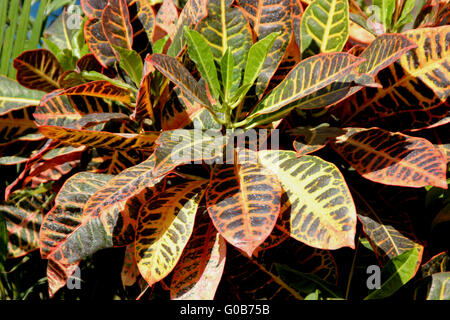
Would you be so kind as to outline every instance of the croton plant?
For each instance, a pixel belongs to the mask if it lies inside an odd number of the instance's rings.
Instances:
[[[0,77],[0,165],[4,172],[17,166],[22,170],[6,188],[0,212],[8,230],[7,259],[21,257],[36,249],[47,262],[48,294],[53,298],[85,259],[103,249],[123,250],[122,286],[138,286],[142,296],[152,297],[150,288],[160,287],[172,299],[212,299],[216,296],[261,299],[337,299],[354,298],[386,298],[398,292],[411,292],[413,298],[450,299],[447,243],[433,241],[433,232],[448,232],[449,213],[447,167],[449,156],[450,30],[448,1],[427,0],[189,0],[185,3],[168,0],[81,0],[83,19],[79,29],[67,28],[68,12],[64,11],[46,32],[41,48],[20,53],[13,61],[18,80]],[[366,267],[373,264],[382,267],[380,287],[366,289]],[[358,289],[354,289],[358,272],[364,274]]]

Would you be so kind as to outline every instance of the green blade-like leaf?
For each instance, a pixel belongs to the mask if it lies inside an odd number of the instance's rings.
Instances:
[[[206,80],[213,95],[215,99],[218,99],[221,93],[218,77],[213,55],[211,49],[206,40],[201,34],[194,30],[190,30],[185,26],[185,35],[188,45],[188,52],[189,56],[194,62],[203,79]]]
[[[12,53],[14,42],[14,37],[16,33],[17,29],[17,22],[18,14],[20,7],[20,0],[13,0],[9,2],[8,19],[9,25],[6,32],[4,40],[2,44],[0,66],[0,74],[8,76],[11,69],[12,70],[11,66],[10,61],[13,57],[12,58]]]
[[[274,75],[281,62],[290,41],[293,30],[292,15],[292,8],[293,4],[291,0],[274,0],[270,1],[262,0],[239,0],[239,4],[244,14],[248,19],[253,30],[258,40],[264,39],[274,32],[280,32],[280,36],[275,41],[269,50],[263,65],[263,67],[259,74],[255,84],[255,93],[260,98],[263,93],[267,88],[271,79]]]
[[[301,20],[301,52],[303,58],[322,52],[337,52],[342,50],[348,38],[349,32],[349,9],[348,0],[314,0],[307,8],[304,13]]]
[[[221,70],[221,75],[223,87],[223,91],[225,96],[225,100],[229,102],[230,96],[230,94],[232,86],[233,79],[234,61],[230,48],[228,48],[226,52],[222,58],[220,62]]]
[[[233,82],[232,91],[237,90],[241,81],[241,72],[244,68],[248,51],[252,43],[252,39],[250,27],[243,13],[237,8],[231,6],[232,0],[209,0],[207,6],[208,16],[199,22],[196,30],[202,34],[206,39],[211,49],[217,63],[219,63],[229,47],[231,50],[235,64],[233,75]]]
[[[119,57],[119,65],[122,69],[126,71],[137,87],[139,87],[142,79],[143,71],[143,65],[142,61],[140,57],[136,51],[132,50],[113,45],[114,50],[118,53]]]
[[[280,34],[280,32],[276,32],[267,36],[263,39],[259,41],[252,46],[249,51],[246,65],[244,74],[243,85],[244,86],[253,84],[260,74],[267,56],[273,45],[276,39]]]
[[[414,248],[395,257],[386,264],[382,271],[381,277],[383,282],[379,288],[371,292],[364,300],[387,298],[393,294],[405,284],[414,277],[419,265],[418,261],[421,257],[417,248]]]
[[[374,12],[376,17],[382,24],[385,28],[385,31],[390,30],[392,22],[392,18],[395,10],[396,5],[396,1],[394,0],[374,0],[373,5],[379,9]]]

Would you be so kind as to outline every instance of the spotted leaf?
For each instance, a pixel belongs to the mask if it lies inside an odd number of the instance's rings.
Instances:
[[[381,84],[383,88],[364,88],[345,102],[339,115],[346,126],[357,126],[357,123],[368,123],[373,126],[393,127],[397,130],[407,124],[409,130],[411,126],[411,117],[414,119],[418,113],[426,114],[431,113],[445,102],[450,92],[450,83],[448,76],[450,69],[449,47],[446,43],[450,30],[450,25],[434,28],[421,28],[403,33],[409,40],[417,44],[417,48],[409,51],[396,62],[380,72],[375,80]],[[447,116],[445,111],[440,118]]]
[[[51,207],[55,196],[54,192],[43,187],[35,189],[27,188],[16,191],[10,195],[9,199],[4,205],[0,206],[0,213],[5,217],[8,234],[8,249],[7,258],[16,258],[24,255],[39,248],[39,232],[44,216]]]
[[[139,221],[136,236],[136,259],[140,273],[150,286],[164,278],[171,272],[177,263],[192,233],[196,214],[199,202],[203,194],[207,182],[206,180],[186,182],[169,188],[164,192],[160,193],[144,205],[141,209],[139,215]]]
[[[413,137],[400,133],[394,133],[378,128],[365,129],[355,128],[349,128],[346,135],[339,137],[337,141],[330,145],[364,177],[375,182],[391,185],[414,187],[420,187],[431,185],[447,189],[446,174],[446,160],[440,152],[430,142],[425,139]]]
[[[329,53],[327,54],[317,55],[304,60],[297,64],[281,83],[257,105],[250,115],[251,120],[247,126],[252,127],[259,124],[269,123],[279,119],[288,114],[296,105],[291,103],[313,93],[318,90],[332,83],[341,79],[352,72],[363,60],[346,53]]]
[[[271,233],[276,222],[280,208],[281,187],[275,176],[267,169],[257,163],[247,161],[231,165],[225,165],[216,169],[211,176],[211,184],[206,195],[208,211],[215,226],[222,236],[231,244],[245,252],[250,257],[253,252]]]
[[[315,248],[328,249],[336,249],[347,246],[354,248],[354,240],[356,225],[356,210],[351,195],[339,170],[332,164],[314,156],[304,156],[297,158],[295,152],[291,151],[273,150],[259,151],[259,158],[262,164],[275,173],[288,197],[289,204],[284,204],[290,209],[289,228],[291,237]]]
[[[226,242],[220,234],[216,230],[208,215],[203,214],[199,219],[198,223],[194,227],[194,231],[189,241],[184,250],[180,260],[174,270],[170,287],[171,299],[178,300],[213,300],[219,283],[221,279],[226,259]]]

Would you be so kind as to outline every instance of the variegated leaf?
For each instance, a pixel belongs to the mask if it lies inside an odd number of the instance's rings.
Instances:
[[[180,260],[174,270],[170,287],[171,299],[178,300],[210,300],[214,299],[217,288],[221,279],[226,259],[226,242],[222,236],[216,230],[208,215],[204,213],[198,218],[198,223],[194,225],[194,230],[192,235],[181,256]]]
[[[140,273],[150,286],[166,277],[173,269],[177,263],[192,233],[193,228],[198,205],[203,194],[207,182],[206,180],[186,182],[172,187],[154,197],[141,208],[139,215],[139,221],[136,236],[136,259]]]
[[[280,209],[281,187],[276,177],[267,169],[255,162],[245,161],[246,162],[223,166],[215,169],[211,177],[211,185],[207,192],[207,209],[215,226],[222,236],[231,244],[245,252],[248,256],[252,255],[254,250],[270,235],[276,222]]]
[[[259,124],[265,124],[279,119],[288,114],[295,106],[295,101],[313,93],[330,84],[341,79],[352,72],[363,60],[354,56],[344,53],[327,53],[329,54],[317,55],[304,60],[297,64],[280,84],[256,106],[250,115],[251,120],[246,126],[250,128]]]
[[[16,81],[7,77],[0,75],[0,115],[3,115],[14,110],[22,109],[28,106],[37,106],[44,93],[35,90],[31,90],[23,87]]]
[[[261,163],[275,173],[288,197],[288,203],[284,204],[288,209],[290,214],[289,223],[289,230],[292,237],[310,246],[323,249],[336,249],[346,246],[354,248],[354,239],[356,228],[356,210],[351,195],[339,170],[332,164],[314,156],[304,156],[297,158],[294,151],[268,150],[258,152]]]
[[[59,88],[58,79],[62,75],[63,71],[62,67],[56,57],[49,51],[45,49],[35,49],[37,50],[26,51],[14,59],[13,65],[17,72],[17,81],[23,86],[27,88],[48,92],[52,91]]]
[[[400,133],[394,133],[378,128],[365,129],[357,128],[349,128],[346,133],[330,145],[364,177],[375,182],[391,185],[414,187],[420,187],[431,185],[447,189],[446,174],[446,160],[440,152],[426,139],[413,137]]]
[[[309,4],[304,13],[301,20],[301,43],[300,47],[302,54],[302,58],[306,58],[315,54],[330,52],[338,52],[342,50],[348,38],[349,32],[349,7],[348,0],[314,0]]]
[[[130,20],[130,16],[127,5],[127,0],[108,0],[108,3],[103,10],[101,19],[104,32],[110,44],[131,50],[133,45],[133,31]]]
[[[195,29],[204,36],[212,51],[215,60],[219,63],[224,54],[229,48],[233,57],[234,62],[232,91],[238,90],[241,80],[241,72],[244,68],[248,51],[252,44],[252,39],[251,30],[245,17],[241,10],[231,6],[232,0],[208,0],[207,7],[208,16],[200,21]]]

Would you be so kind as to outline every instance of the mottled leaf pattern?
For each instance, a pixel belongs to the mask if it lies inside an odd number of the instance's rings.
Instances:
[[[47,190],[25,189],[23,195],[21,190],[12,193],[8,200],[5,204],[0,206],[0,213],[5,217],[8,234],[8,249],[7,258],[15,258],[23,256],[30,252],[39,248],[39,232],[44,216],[51,207],[54,199],[54,192]]]
[[[207,192],[207,208],[213,222],[220,234],[231,244],[244,251],[250,257],[253,252],[269,235],[272,231],[277,219],[280,207],[281,187],[275,176],[259,164],[245,161],[241,164],[226,165],[215,170],[211,178],[211,185]]]
[[[365,129],[355,128],[351,128],[347,130],[347,134],[340,137],[330,145],[364,177],[370,180],[385,184],[392,185],[412,187],[420,187],[431,185],[447,189],[446,174],[446,161],[440,152],[430,142],[425,139],[413,137],[400,133],[394,133],[378,128]]]
[[[417,44],[417,48],[409,51],[401,57],[399,61],[381,71],[376,78],[383,88],[365,88],[361,90],[345,103],[338,115],[346,125],[351,126],[361,122],[368,123],[374,126],[388,126],[399,129],[406,122],[409,130],[412,116],[414,120],[414,113],[431,114],[446,100],[450,92],[450,82],[447,75],[450,69],[449,47],[446,43],[450,30],[449,26],[434,28],[423,28],[407,31],[403,35],[413,42]],[[441,118],[445,117],[448,113],[444,113]]]
[[[139,215],[139,221],[136,236],[136,259],[140,273],[150,286],[164,278],[171,272],[177,263],[192,233],[196,214],[199,202],[203,194],[207,180],[186,182],[169,188],[156,196],[144,205],[141,209]]]
[[[252,120],[248,126],[251,127],[260,124],[268,123],[280,119],[296,106],[291,103],[316,91],[328,85],[334,81],[336,81],[351,73],[354,68],[364,60],[346,53],[327,53],[329,54],[317,55],[304,60],[297,64],[281,83],[255,107],[250,116]]]
[[[76,145],[82,145],[105,148],[116,150],[128,150],[139,149],[151,151],[154,149],[154,143],[158,137],[158,133],[152,132],[146,132],[141,134],[119,133],[114,133],[98,131],[84,130],[64,128],[55,126],[40,126],[39,131],[47,137],[52,139],[61,141],[65,143]]]
[[[106,36],[103,30],[102,22],[97,18],[86,21],[84,28],[84,34],[85,38],[90,50],[101,64],[103,67],[107,68],[111,66],[116,62],[116,58],[115,53]]]
[[[88,200],[98,189],[106,184],[112,177],[112,175],[94,174],[86,172],[82,172],[71,177],[63,186],[55,200],[55,205],[52,209],[46,216],[42,225],[40,235],[40,247],[42,258],[52,258],[53,255],[58,254],[58,250],[64,239],[65,239],[80,226],[82,222],[83,206]],[[61,260],[56,257],[56,261]]]
[[[198,223],[194,225],[194,231],[178,263],[173,272],[172,281],[170,287],[171,299],[178,300],[210,300],[214,299],[217,287],[221,279],[226,259],[226,242],[222,236],[218,233],[207,214],[202,214],[199,219]]]
[[[314,156],[304,156],[297,158],[295,152],[269,150],[258,152],[261,163],[275,173],[288,197],[289,205],[285,204],[290,210],[290,223],[289,230],[292,237],[310,246],[323,249],[337,249],[345,246],[354,247],[354,239],[356,224],[356,210],[351,195],[341,174],[334,165]]]

